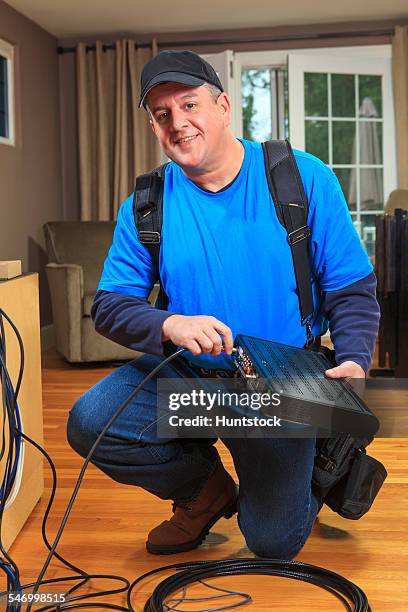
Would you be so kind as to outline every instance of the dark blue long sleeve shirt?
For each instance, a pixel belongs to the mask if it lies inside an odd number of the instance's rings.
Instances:
[[[367,372],[371,362],[379,324],[380,312],[376,297],[376,279],[373,272],[364,278],[340,290],[323,293],[322,298],[322,312],[329,321],[329,327],[336,353],[336,362],[340,364],[349,360],[359,364]],[[172,313],[157,309],[150,304],[147,299],[105,291],[98,291],[94,300],[91,313],[96,329],[100,334],[122,345],[135,350],[161,356],[165,356],[165,345],[162,341],[162,324]]]

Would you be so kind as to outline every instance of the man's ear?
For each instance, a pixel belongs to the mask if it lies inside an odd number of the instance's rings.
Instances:
[[[227,122],[226,125],[230,125],[230,119],[231,103],[226,93],[222,92],[218,98],[217,100],[217,104],[224,118]]]
[[[217,100],[218,106],[224,110],[224,112],[225,112],[229,111],[231,107],[231,103],[229,99],[227,94],[223,91],[219,96]]]
[[[155,125],[152,119],[150,119],[149,122],[151,128],[154,134],[156,135]]]

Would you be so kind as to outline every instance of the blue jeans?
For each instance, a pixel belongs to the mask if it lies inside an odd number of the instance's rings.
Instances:
[[[259,438],[239,439],[229,438],[222,441],[231,453],[239,480],[238,524],[250,550],[262,557],[290,559],[301,549],[309,535],[318,510],[318,503],[311,490],[311,480],[315,449],[315,438]],[[156,378],[149,381],[129,404],[107,432],[93,455],[92,463],[113,479],[122,483],[139,486],[162,499],[183,500],[193,499],[220,458],[214,444],[217,439],[177,439],[164,441],[157,438],[156,423]],[[84,458],[111,416],[142,380],[162,359],[146,355],[117,369],[91,388],[78,400],[70,411],[67,428],[68,442]],[[159,371],[157,377],[169,378],[180,377],[196,378],[197,374],[183,358],[179,357]]]

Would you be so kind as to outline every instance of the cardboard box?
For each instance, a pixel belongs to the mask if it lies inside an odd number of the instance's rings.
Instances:
[[[22,269],[21,260],[12,260],[8,261],[0,261],[0,280],[6,280],[14,278],[21,275]]]

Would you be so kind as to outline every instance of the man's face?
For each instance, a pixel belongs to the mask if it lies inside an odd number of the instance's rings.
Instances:
[[[188,171],[201,170],[211,170],[219,158],[227,129],[230,124],[230,104],[227,96],[223,92],[216,102],[206,86],[190,87],[175,83],[165,83],[156,86],[150,91],[147,97],[147,106],[152,116],[151,123],[152,128],[165,154],[176,163]]]

